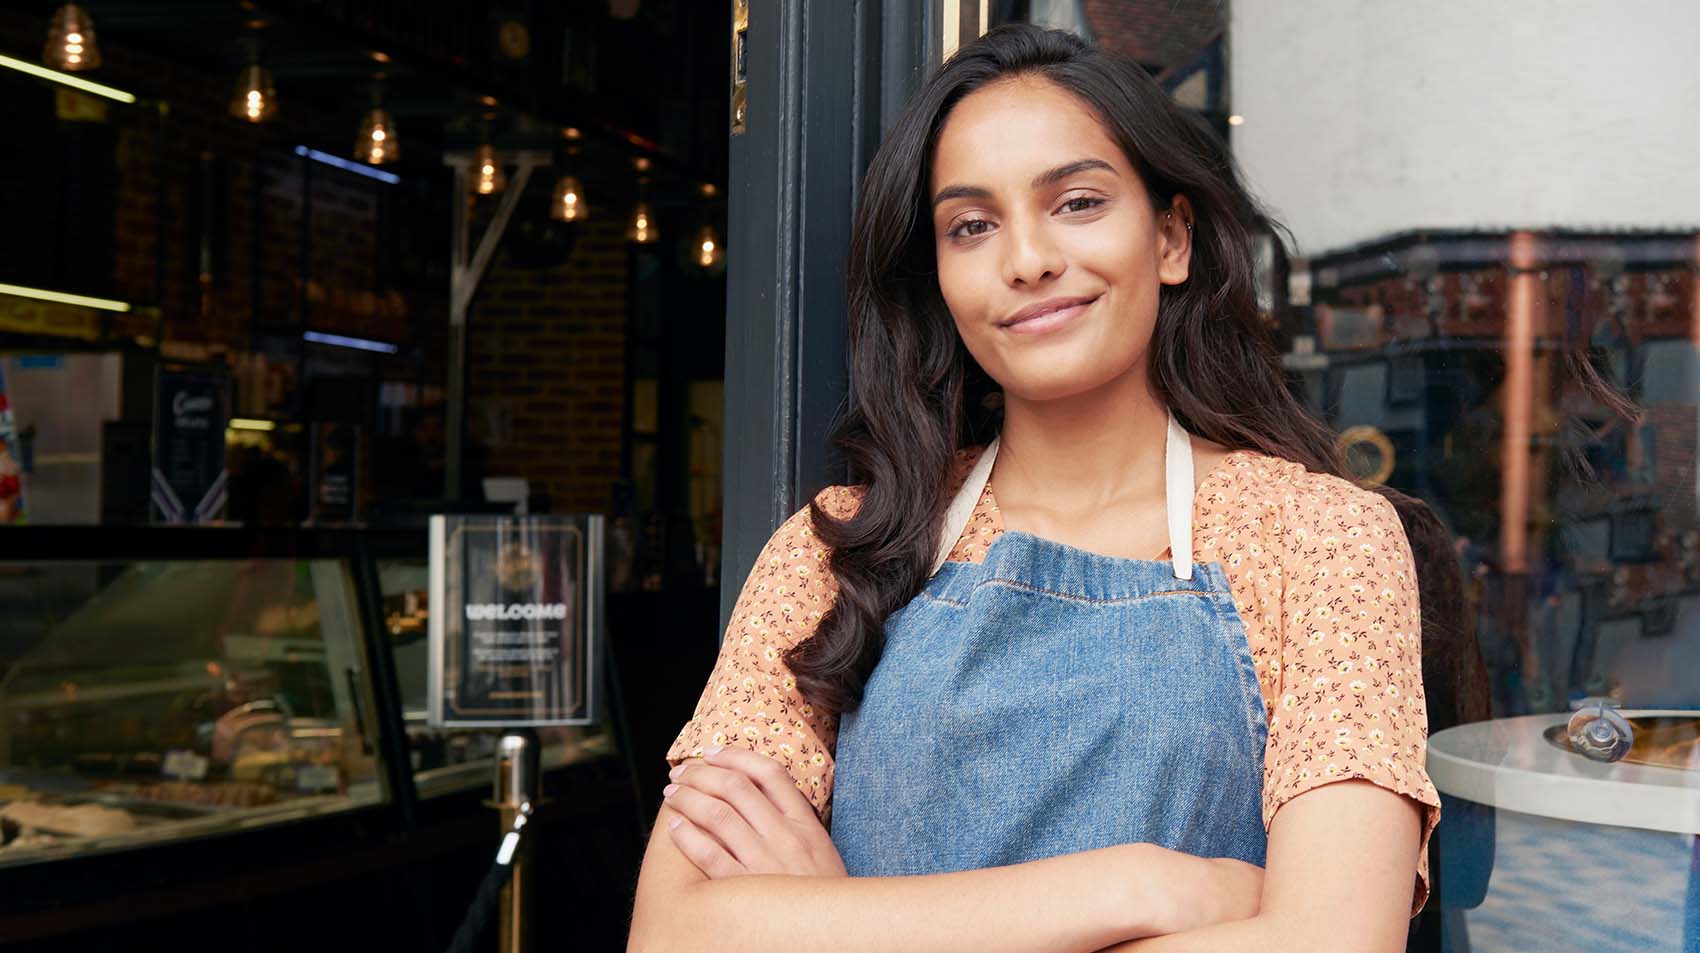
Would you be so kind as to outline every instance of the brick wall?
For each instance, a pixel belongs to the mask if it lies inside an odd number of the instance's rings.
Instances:
[[[498,255],[484,282],[470,318],[468,428],[472,439],[489,447],[489,475],[524,475],[535,492],[548,492],[556,511],[607,511],[611,503],[611,485],[620,475],[624,403],[623,383],[628,281],[625,223],[611,214],[582,224],[574,252],[564,265],[548,270],[518,269]]]
[[[1182,65],[1202,48],[1227,22],[1227,5],[1224,0],[1084,0],[1084,12],[1100,46],[1132,58],[1141,64],[1159,71]]]

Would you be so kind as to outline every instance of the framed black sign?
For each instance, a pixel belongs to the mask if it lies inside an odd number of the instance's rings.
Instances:
[[[581,725],[595,721],[596,651],[603,623],[604,516],[591,514],[537,516],[432,516],[430,523],[430,723],[442,727]]]
[[[154,522],[177,523],[201,523],[221,519],[226,508],[228,475],[225,466],[225,437],[229,414],[229,378],[223,373],[168,366],[159,369],[156,381],[151,484],[152,514]]]

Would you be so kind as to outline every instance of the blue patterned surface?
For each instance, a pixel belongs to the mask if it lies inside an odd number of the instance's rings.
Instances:
[[[1700,953],[1700,941],[1692,927],[1685,945],[1683,922],[1695,849],[1693,836],[1573,823],[1500,810],[1496,820],[1496,848],[1487,893],[1479,907],[1465,911],[1470,953],[1562,953]]]

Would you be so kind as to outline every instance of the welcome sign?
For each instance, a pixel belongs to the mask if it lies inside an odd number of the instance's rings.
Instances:
[[[431,725],[446,727],[581,725],[595,721],[595,655],[603,624],[604,516],[592,514],[540,516],[433,516],[430,521],[429,718]]]

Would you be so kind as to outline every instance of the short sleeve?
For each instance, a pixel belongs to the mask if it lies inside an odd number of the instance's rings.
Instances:
[[[1424,819],[1413,916],[1428,897],[1427,846],[1440,812],[1438,795],[1426,772],[1426,711],[1421,678],[1421,628],[1415,564],[1397,512],[1382,497],[1335,478],[1309,476],[1332,485],[1294,489],[1281,509],[1281,695],[1272,712],[1265,760],[1264,815],[1266,827],[1283,804],[1321,785],[1349,779],[1364,779],[1420,803]]]
[[[741,745],[780,761],[815,809],[824,816],[831,796],[836,716],[813,708],[802,695],[783,658],[786,651],[812,634],[837,595],[837,585],[828,567],[829,550],[815,537],[809,508],[802,509],[779,527],[764,547],[745,582],[731,616],[718,659],[692,717],[666,755],[671,763],[702,756],[705,748],[717,745]],[[854,511],[858,499],[852,487],[830,487],[816,499],[829,515],[842,519]]]

